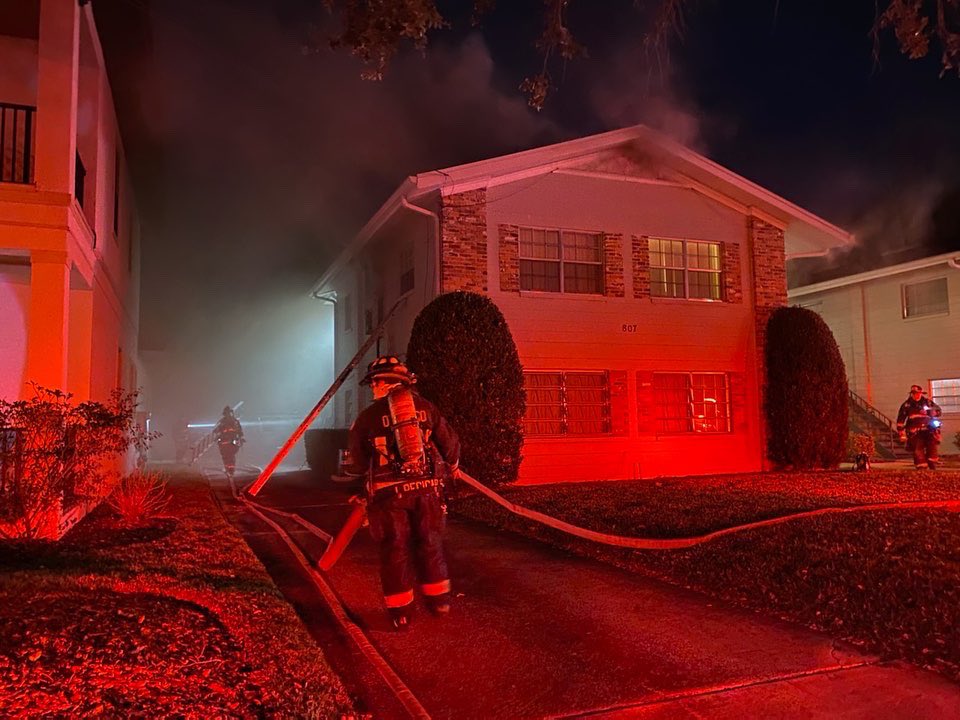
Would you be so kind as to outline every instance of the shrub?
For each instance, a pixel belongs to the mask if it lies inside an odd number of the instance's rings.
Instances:
[[[124,454],[132,445],[142,457],[156,433],[148,433],[135,422],[135,415],[138,393],[115,390],[107,403],[92,401],[73,403],[71,394],[33,384],[34,398],[10,402],[0,398],[0,428],[2,436],[0,459],[3,470],[0,479],[0,535],[34,538],[44,533],[51,514],[65,503],[103,498],[117,476],[108,461]]]
[[[130,525],[137,525],[159,517],[164,511],[170,499],[164,479],[159,473],[136,471],[120,480],[109,497],[108,504],[120,517],[123,523]]]
[[[516,481],[521,458],[522,422],[526,404],[522,369],[515,344],[505,319],[495,304],[485,296],[470,292],[458,291],[441,295],[424,307],[414,322],[407,354],[408,367],[417,374],[419,392],[437,405],[459,435],[462,447],[461,464],[465,471],[490,486]]]
[[[844,458],[847,435],[848,409],[848,388],[844,364],[831,331],[819,315],[807,309],[795,307],[783,307],[774,311],[768,323],[765,350],[767,376],[765,406],[768,431],[768,455],[777,466],[796,469],[835,468]]]
[[[847,441],[847,459],[854,460],[860,453],[865,453],[868,457],[872,457],[875,453],[875,444],[874,439],[871,435],[864,433],[849,433]]]

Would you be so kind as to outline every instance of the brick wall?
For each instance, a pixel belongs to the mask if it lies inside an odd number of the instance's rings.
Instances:
[[[624,297],[624,266],[622,245],[624,237],[620,234],[612,233],[604,235],[604,294],[609,297]]]
[[[499,224],[498,229],[498,243],[500,290],[508,292],[519,292],[520,287],[519,282],[519,228],[514,225]]]
[[[784,234],[782,230],[758,218],[750,218],[748,227],[750,240],[751,258],[754,275],[755,321],[757,344],[757,357],[760,391],[761,440],[766,453],[766,440],[768,433],[763,407],[766,388],[765,345],[767,323],[775,308],[787,305],[787,299]]]
[[[443,197],[440,216],[441,224],[441,293],[459,290],[486,293],[487,285],[486,191],[481,189]]]
[[[743,302],[743,290],[741,270],[740,244],[727,242],[722,245],[722,264],[724,287],[724,301],[735,304]]]
[[[632,257],[633,285],[633,298],[646,298],[650,296],[650,279],[649,246],[648,237],[635,235],[631,237]]]

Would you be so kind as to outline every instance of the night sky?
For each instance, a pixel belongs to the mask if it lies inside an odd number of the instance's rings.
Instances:
[[[342,51],[303,52],[310,23],[323,21],[322,2],[311,0],[94,0],[144,219],[142,349],[165,350],[197,367],[230,356],[259,353],[257,328],[270,328],[270,309],[297,302],[338,252],[407,175],[643,122],[672,135],[717,162],[858,235],[863,245],[848,265],[906,256],[897,251],[940,252],[960,248],[955,208],[960,204],[960,83],[956,74],[941,78],[937,56],[913,62],[899,54],[893,35],[883,36],[877,65],[870,35],[875,3],[797,0],[694,1],[682,37],[673,42],[669,58],[648,56],[641,43],[645,26],[630,1],[579,0],[572,5],[569,24],[590,55],[557,70],[556,85],[542,113],[530,109],[518,86],[540,63],[531,43],[539,32],[540,0],[502,0],[480,29],[469,27],[466,3],[440,3],[456,26],[433,34],[426,57],[412,51],[397,58],[380,84],[360,80],[360,64]]]

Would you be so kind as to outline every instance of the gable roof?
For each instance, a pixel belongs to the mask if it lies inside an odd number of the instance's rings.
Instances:
[[[635,150],[652,157],[671,169],[677,182],[784,229],[787,258],[820,255],[835,247],[854,243],[853,235],[642,124],[625,128],[474,162],[409,176],[373,216],[314,286],[314,291],[321,290],[397,210],[419,199],[434,195],[444,196],[503,184],[560,171],[568,170],[619,148]]]

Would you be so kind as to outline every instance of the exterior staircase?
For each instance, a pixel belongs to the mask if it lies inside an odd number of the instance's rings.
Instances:
[[[882,413],[853,391],[849,391],[848,404],[849,408],[848,421],[848,432],[871,435],[875,441],[875,460],[903,460],[912,457],[904,445],[899,442],[895,422]]]

